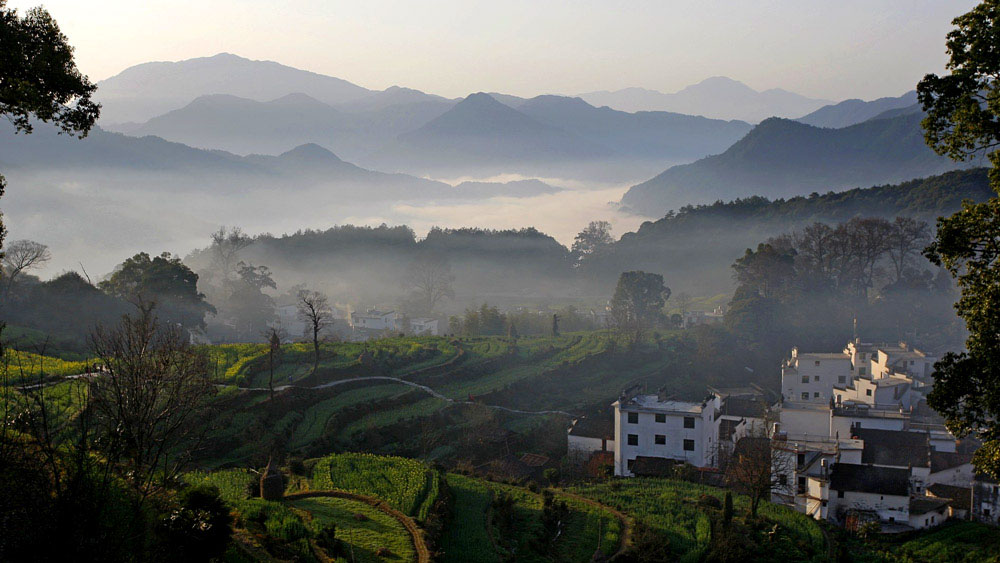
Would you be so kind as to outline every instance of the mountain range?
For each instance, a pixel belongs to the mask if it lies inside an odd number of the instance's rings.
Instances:
[[[272,100],[291,93],[302,92],[329,104],[347,103],[368,96],[373,92],[342,79],[302,70],[270,61],[255,61],[227,53],[221,53],[214,56],[190,59],[176,62],[150,62],[130,67],[118,74],[97,83],[96,100],[102,103],[102,123],[107,124],[143,121],[183,106],[200,96],[208,94],[227,94],[257,100]]]
[[[598,91],[579,94],[580,98],[596,106],[606,106],[627,112],[650,111],[664,111],[729,120],[741,120],[756,123],[773,116],[792,118],[806,114],[832,103],[828,100],[811,98],[781,89],[758,91],[741,82],[725,77],[712,77],[673,93],[666,93],[654,90],[634,87],[613,91]]]
[[[835,128],[842,128],[878,117],[890,117],[890,115],[882,115],[887,112],[912,108],[916,111],[917,97],[915,89],[898,97],[885,97],[870,101],[865,101],[858,99],[850,99],[823,107],[796,120],[802,123],[818,127]]]
[[[621,201],[626,206],[655,216],[683,206],[757,195],[772,198],[786,197],[906,180],[960,168],[961,164],[937,155],[925,145],[920,124],[921,113],[905,113],[892,117],[880,117],[840,129],[821,128],[785,119],[773,118],[764,121],[722,154],[707,157],[692,163],[672,167],[653,178],[629,189]]]
[[[116,184],[129,187],[136,199],[155,191],[175,192],[210,189],[215,193],[235,193],[282,188],[300,192],[319,187],[330,197],[348,196],[355,200],[402,200],[421,201],[489,198],[494,196],[523,197],[555,192],[559,189],[539,181],[501,183],[482,182],[452,186],[445,183],[398,173],[385,173],[366,169],[345,161],[323,147],[313,143],[304,144],[276,156],[255,154],[240,156],[220,150],[204,150],[152,136],[136,137],[105,131],[97,126],[85,139],[79,140],[40,129],[28,136],[0,135],[0,168],[22,178],[40,174],[67,177],[79,185]],[[141,178],[141,184],[135,184],[135,177]]]
[[[203,95],[180,108],[141,123],[114,127],[117,131],[137,136],[153,135],[195,147],[224,150],[238,154],[278,154],[304,143],[317,143],[348,159],[372,168],[426,175],[468,174],[483,177],[498,173],[522,173],[555,172],[570,177],[590,176],[594,163],[614,161],[616,166],[602,168],[600,172],[623,170],[615,181],[636,181],[674,163],[689,161],[724,150],[752,128],[746,122],[717,120],[664,112],[629,113],[605,108],[596,108],[578,98],[541,96],[527,100],[509,96],[477,93],[457,102],[395,87],[348,104],[332,106],[300,92],[263,102],[226,94]],[[586,161],[586,167],[574,165]]]

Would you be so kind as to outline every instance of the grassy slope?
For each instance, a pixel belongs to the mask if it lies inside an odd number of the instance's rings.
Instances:
[[[614,507],[646,523],[654,530],[667,536],[673,553],[682,561],[699,561],[711,547],[713,509],[699,504],[699,498],[704,494],[723,500],[725,490],[681,481],[637,478],[575,487],[571,491]],[[758,547],[757,560],[786,561],[823,560],[827,553],[825,540],[819,524],[803,515],[782,507],[765,503],[760,510],[760,515],[768,524],[764,527],[769,531],[774,524],[778,524],[779,530],[775,540],[764,539],[761,528],[751,528],[756,535],[751,538]],[[746,497],[736,496],[734,500],[735,513],[739,515],[746,512],[748,504]]]
[[[504,554],[517,553],[516,561],[588,561],[598,547],[598,533],[602,534],[601,543],[603,551],[610,556],[617,547],[620,531],[617,520],[609,512],[601,511],[590,505],[569,499],[570,516],[554,547],[554,554],[548,557],[538,554],[531,541],[541,528],[542,496],[526,489],[450,473],[448,483],[454,495],[453,516],[442,542],[443,562],[481,561],[485,562],[502,561]],[[490,502],[504,493],[515,500],[512,530],[502,531],[498,529]]]

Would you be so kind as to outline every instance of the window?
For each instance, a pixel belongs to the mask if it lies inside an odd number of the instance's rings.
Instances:
[[[686,451],[694,451],[695,447],[695,443],[694,440],[689,439],[685,439],[683,442],[683,450]]]
[[[695,428],[695,418],[693,417],[684,417],[684,428]]]
[[[631,446],[637,446],[638,444],[638,435],[634,434],[628,434],[627,439],[627,444]]]
[[[866,391],[866,395],[868,396],[872,396],[872,391],[871,389],[867,389]]]
[[[809,394],[808,392],[805,392],[801,393],[801,399],[804,400],[808,400],[809,398]]]
[[[818,398],[820,397],[820,393],[818,392],[814,392],[813,398]]]
[[[842,384],[846,383],[846,376],[838,376],[838,383]]]
[[[837,493],[838,498],[844,498],[844,491],[840,490],[842,491],[838,491],[838,495]]]
[[[817,359],[814,363],[815,366],[820,366],[820,361],[818,360]]]
[[[630,412],[629,411],[627,420],[629,424],[637,424],[638,422],[638,413],[634,412]]]
[[[633,468],[635,459],[628,459],[626,463],[627,464],[627,468],[630,472]]]
[[[814,377],[814,381],[820,381],[820,377],[817,375],[815,376]]]
[[[801,466],[805,464],[805,454],[803,453],[798,453],[797,456],[797,466]]]
[[[786,486],[788,481],[787,476],[786,474],[780,474],[778,477],[778,484],[781,486]]]
[[[865,367],[860,367],[859,370],[859,374],[862,376],[866,375],[867,371],[867,368]]]
[[[658,445],[665,445],[665,435],[655,435],[654,438],[654,443]]]
[[[656,415],[655,413],[655,422],[658,423],[664,423],[666,422],[666,418],[665,414],[661,413],[657,413]]]
[[[807,485],[805,477],[799,477],[797,485],[798,485],[798,494],[805,494],[807,490]]]
[[[804,375],[803,377],[802,375],[802,383],[804,384],[809,383],[809,377],[808,375]]]

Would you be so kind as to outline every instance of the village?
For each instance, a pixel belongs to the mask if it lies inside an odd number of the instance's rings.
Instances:
[[[578,418],[568,430],[568,453],[577,463],[592,468],[604,467],[618,477],[660,477],[676,475],[677,466],[693,466],[700,482],[731,486],[733,467],[766,462],[757,481],[769,490],[769,501],[794,508],[798,512],[854,530],[876,524],[884,534],[934,527],[950,519],[969,519],[996,525],[1000,514],[1000,484],[974,471],[971,459],[978,445],[972,438],[959,439],[946,429],[943,418],[927,406],[926,395],[933,385],[932,370],[938,358],[902,342],[892,345],[867,343],[856,337],[841,352],[805,353],[793,348],[781,366],[780,397],[758,386],[728,389],[707,388],[704,400],[696,402],[674,400],[664,389],[649,395],[639,385],[625,390],[606,412]],[[763,456],[753,456],[754,448],[767,451]]]

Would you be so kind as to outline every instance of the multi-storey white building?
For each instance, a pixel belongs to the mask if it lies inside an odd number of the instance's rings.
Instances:
[[[782,366],[781,385],[783,401],[788,402],[817,403],[829,404],[834,386],[848,384],[853,374],[850,357],[841,353],[800,353],[797,348],[793,348],[791,356]]]
[[[710,466],[717,439],[713,435],[715,410],[708,400],[701,402],[672,401],[662,394],[636,394],[624,394],[612,405],[614,409],[615,437],[614,444],[615,476],[633,476],[632,468],[637,458],[644,457],[668,459],[701,467]]]

